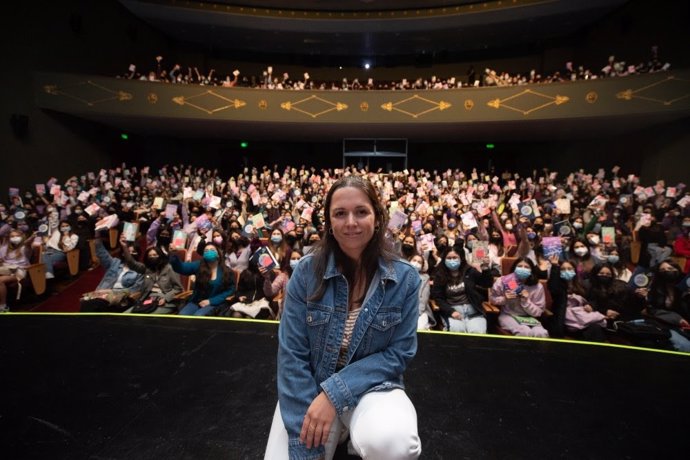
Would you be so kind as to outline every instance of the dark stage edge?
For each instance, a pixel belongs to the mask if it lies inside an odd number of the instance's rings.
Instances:
[[[0,456],[7,459],[262,459],[276,400],[276,377],[277,324],[272,322],[101,314],[9,314],[0,315]],[[421,332],[418,353],[406,375],[407,392],[417,408],[424,459],[625,459],[688,458],[690,355],[558,341]]]

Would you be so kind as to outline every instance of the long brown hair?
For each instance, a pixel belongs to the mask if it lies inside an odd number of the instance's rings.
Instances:
[[[351,187],[362,191],[368,198],[374,210],[375,218],[375,231],[373,236],[362,253],[360,266],[364,273],[366,281],[365,293],[378,267],[380,257],[389,262],[399,257],[393,252],[389,241],[386,237],[386,228],[388,221],[388,216],[378,197],[376,190],[370,181],[358,176],[348,176],[339,179],[332,186],[327,194],[324,209],[324,237],[316,244],[312,254],[314,254],[314,270],[318,284],[316,291],[308,300],[312,301],[321,299],[326,289],[326,283],[323,278],[326,270],[329,256],[334,255],[336,265],[341,269],[351,289],[356,279],[356,261],[352,261],[342,250],[335,238],[331,233],[331,225],[330,212],[333,193],[342,188]]]
[[[202,257],[197,274],[197,278],[195,283],[196,289],[200,294],[202,299],[208,298],[210,291],[210,285],[212,273],[210,264]],[[204,251],[206,247],[211,246],[215,248],[219,257],[217,262],[218,266],[222,271],[222,283],[226,286],[232,286],[234,283],[234,277],[233,273],[225,264],[223,252],[215,243],[208,241],[203,245]]]

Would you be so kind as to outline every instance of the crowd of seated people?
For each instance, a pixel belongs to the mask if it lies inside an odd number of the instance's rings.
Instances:
[[[100,286],[82,297],[83,311],[127,311],[266,318],[279,318],[284,306],[281,295],[294,267],[318,245],[323,235],[323,199],[331,183],[342,175],[362,174],[375,185],[389,213],[388,233],[398,254],[417,268],[424,283],[420,293],[419,328],[475,333],[495,332],[532,337],[561,337],[594,341],[621,341],[690,352],[690,289],[687,275],[690,270],[690,195],[684,184],[641,184],[639,178],[616,169],[591,173],[582,170],[563,176],[545,169],[525,177],[507,172],[405,170],[390,172],[356,169],[274,168],[252,168],[227,179],[217,171],[182,164],[155,169],[123,165],[114,169],[89,172],[61,183],[54,178],[30,191],[10,190],[10,202],[0,205],[0,307],[7,310],[8,289],[25,282],[26,271],[37,250],[50,280],[67,252],[84,251],[82,270],[97,258],[105,271]],[[113,232],[121,236],[119,245],[108,238]]]
[[[242,75],[239,69],[235,69],[231,75],[217,76],[215,68],[206,73],[200,72],[198,67],[187,67],[186,71],[180,64],[176,63],[168,71],[164,65],[162,56],[157,56],[155,66],[147,71],[139,72],[135,64],[130,64],[128,71],[117,78],[177,84],[194,84],[206,86],[239,87],[257,88],[274,90],[439,90],[466,87],[493,86],[507,86],[619,77],[630,75],[666,71],[670,68],[670,62],[662,63],[658,55],[658,47],[653,46],[650,60],[633,65],[617,59],[612,54],[601,69],[594,71],[582,65],[575,66],[572,61],[566,62],[563,69],[555,69],[548,73],[543,74],[534,69],[521,73],[512,73],[487,68],[479,74],[471,65],[465,75],[436,77],[435,75],[413,79],[403,78],[393,81],[381,81],[371,78],[345,77],[338,81],[313,79],[307,71],[297,78],[292,77],[286,72],[274,72],[273,66],[267,66],[260,75]]]

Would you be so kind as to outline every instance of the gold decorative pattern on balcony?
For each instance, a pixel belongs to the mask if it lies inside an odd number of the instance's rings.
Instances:
[[[669,106],[690,96],[690,80],[682,79],[671,75],[666,78],[634,90],[630,89],[618,92],[615,96],[619,99],[627,101],[634,99],[644,100],[661,104],[667,106]]]
[[[44,85],[43,88],[46,93],[56,96],[63,96],[75,100],[88,106],[92,106],[111,101],[117,101],[121,102],[133,100],[133,93],[111,89],[88,80],[73,85],[62,87],[55,85]]]
[[[173,97],[173,102],[181,106],[189,106],[193,108],[206,113],[210,115],[227,110],[232,108],[239,109],[245,106],[247,102],[237,99],[231,99],[221,95],[211,89],[190,97],[181,96]],[[219,106],[216,104],[225,104]]]
[[[570,101],[569,97],[560,95],[552,96],[529,89],[527,89],[503,99],[495,99],[487,102],[487,106],[497,109],[503,108],[521,113],[526,116],[534,112],[553,105],[559,106]]]
[[[389,112],[396,111],[414,118],[418,118],[434,111],[442,111],[450,108],[452,104],[443,100],[435,101],[422,97],[417,94],[414,95],[396,102],[388,102],[381,105],[382,109]]]
[[[271,7],[259,7],[225,4],[220,4],[216,2],[185,0],[144,0],[148,3],[158,4],[181,8],[230,14],[272,18],[322,20],[366,20],[401,19],[427,17],[438,17],[450,15],[467,15],[499,10],[520,8],[548,3],[553,0],[489,0],[475,3],[430,7],[414,9],[377,9],[354,11],[300,10],[288,8],[282,9]]]
[[[334,111],[340,112],[348,109],[348,105],[341,102],[334,102],[319,96],[313,95],[304,99],[293,102],[289,101],[280,103],[281,108],[288,111],[294,111],[302,113],[314,118],[315,118]]]

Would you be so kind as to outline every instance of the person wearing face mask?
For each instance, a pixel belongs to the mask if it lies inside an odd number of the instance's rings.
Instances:
[[[494,282],[489,294],[489,300],[491,304],[500,307],[498,322],[501,328],[514,335],[532,337],[549,337],[548,333],[539,320],[544,312],[546,305],[544,289],[535,276],[535,265],[529,258],[519,257],[513,264],[510,274],[500,277]]]
[[[279,228],[274,228],[271,232],[267,246],[278,262],[281,269],[286,269],[289,262],[291,249],[285,240],[283,231]]]
[[[491,219],[494,227],[501,235],[503,239],[503,246],[507,251],[511,248],[517,248],[517,239],[513,231],[513,222],[505,212],[505,210],[500,219],[495,210],[493,210],[491,214]],[[502,219],[506,223],[502,224]]]
[[[175,272],[181,275],[188,276],[195,275],[196,279],[192,295],[188,302],[180,311],[180,315],[199,316],[206,316],[213,315],[226,302],[226,298],[232,295],[236,290],[234,273],[221,260],[222,251],[212,242],[206,242],[203,249],[203,259],[189,262],[182,262],[175,253],[171,253],[170,264]]]
[[[673,249],[675,255],[686,258],[685,266],[680,268],[682,268],[684,273],[686,274],[690,273],[690,217],[684,217],[682,223],[681,230],[674,242]]]
[[[78,244],[79,238],[72,230],[68,221],[64,220],[59,223],[58,228],[48,237],[44,237],[45,250],[43,251],[42,260],[46,267],[46,279],[54,279],[54,264],[66,260],[66,253],[76,248]]]
[[[601,249],[602,247],[601,243],[601,239],[598,233],[593,232],[589,232],[586,236],[586,238],[589,248],[591,254],[597,263],[604,262],[606,258],[603,254]]]
[[[314,249],[321,239],[319,234],[317,233],[311,233],[308,237],[307,244],[303,247],[303,251],[304,255],[306,255],[310,253]]]
[[[133,258],[125,241],[122,245],[122,254],[125,264],[136,273],[143,275],[143,279],[139,297],[134,306],[125,312],[130,313],[143,313],[166,314],[174,313],[177,307],[174,302],[176,295],[182,292],[183,288],[178,274],[174,272],[168,262],[168,258],[159,247],[153,246],[146,249],[143,263],[137,261]]]
[[[28,238],[25,242],[24,234],[19,230],[14,229],[9,232],[9,237],[0,244],[0,312],[8,311],[7,302],[7,288],[20,282],[26,275],[26,268],[30,265],[29,256],[29,249],[27,245]]]
[[[586,296],[589,290],[589,281],[582,282],[576,274],[575,266],[569,261],[564,261],[559,265],[553,265],[548,285],[553,301],[552,335],[559,337],[565,334],[588,341],[597,342],[606,342],[605,328],[607,324],[607,319],[613,320],[620,315],[617,311],[611,310],[607,315],[595,310]]]
[[[638,231],[639,239],[642,243],[641,255],[638,264],[650,268],[654,267],[672,255],[672,249],[668,244],[665,230],[659,223],[653,214],[651,209],[646,209],[642,216],[646,217],[640,219],[636,227]]]
[[[409,261],[413,256],[418,255],[415,239],[413,235],[408,235],[403,238],[401,249],[401,257]]]
[[[251,253],[250,242],[248,238],[244,236],[238,231],[231,231],[230,237],[228,243],[225,263],[230,268],[239,273],[247,269]]]
[[[431,330],[436,324],[433,312],[429,303],[430,293],[430,276],[423,270],[424,264],[424,260],[422,256],[417,254],[410,259],[410,263],[419,274],[421,282],[419,293],[419,315],[417,329],[420,330]]]
[[[487,332],[487,323],[482,305],[483,299],[477,287],[489,288],[492,280],[491,272],[487,269],[480,272],[462,260],[464,253],[460,247],[456,246],[442,255],[441,262],[434,273],[432,287],[430,296],[439,308],[445,325],[444,329],[453,332],[460,332],[482,334]]]
[[[592,256],[586,240],[582,238],[576,238],[571,241],[570,252],[573,261],[576,265],[576,271],[580,279],[585,279],[589,277],[589,274],[597,263],[595,259]]]
[[[677,351],[690,352],[690,340],[688,336],[690,329],[690,296],[688,288],[681,290],[678,285],[683,276],[678,265],[669,261],[664,261],[652,270],[652,280],[646,300],[647,314],[660,325],[669,329],[671,336],[670,340],[673,346]]]
[[[284,292],[290,277],[302,257],[301,251],[295,249],[291,253],[288,267],[284,270],[277,269],[272,271],[269,271],[262,267],[259,267],[259,271],[264,278],[263,291],[266,297],[272,299]],[[278,311],[275,318],[279,320],[282,315],[285,300],[284,296],[281,296],[278,306]]]
[[[613,324],[616,321],[629,321],[642,318],[641,312],[644,307],[644,303],[639,296],[634,296],[631,288],[627,283],[615,278],[615,268],[609,261],[595,267],[591,274],[589,291],[586,296],[594,310],[595,310],[606,316],[608,329],[614,329]]]
[[[459,237],[460,232],[459,231],[456,219],[451,217],[448,220],[444,234],[448,240],[450,245],[454,244]]]
[[[607,254],[604,262],[610,264],[614,271],[614,278],[623,282],[628,283],[633,274],[620,257],[620,253],[616,247],[611,247],[608,254]]]

